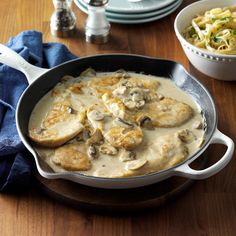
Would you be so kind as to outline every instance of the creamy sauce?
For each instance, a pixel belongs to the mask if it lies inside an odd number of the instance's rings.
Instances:
[[[128,72],[132,77],[151,80],[157,80],[160,84],[157,90],[158,94],[175,99],[180,102],[187,104],[193,109],[193,116],[181,125],[176,127],[148,129],[142,127],[143,139],[142,143],[132,150],[136,155],[134,159],[124,160],[124,155],[127,151],[122,148],[118,148],[118,153],[115,155],[110,155],[99,153],[99,157],[90,159],[92,164],[90,169],[79,172],[85,175],[104,177],[123,177],[135,175],[142,175],[168,168],[175,165],[183,160],[183,158],[177,158],[175,155],[173,159],[166,160],[170,157],[165,158],[158,154],[160,146],[157,140],[164,136],[169,135],[174,137],[176,133],[182,130],[189,130],[194,137],[190,142],[180,142],[188,152],[187,158],[195,153],[199,149],[204,138],[204,131],[203,127],[194,127],[197,122],[203,126],[204,122],[199,105],[186,93],[176,86],[171,80],[158,77]],[[71,78],[65,83],[63,83],[55,88],[65,94],[68,92],[63,92],[68,85],[78,82],[82,84],[83,93],[69,93],[70,95],[72,106],[75,110],[80,109],[81,105],[87,107],[94,103],[98,104],[102,103],[86,84],[94,78],[87,75],[76,78]],[[50,90],[38,103],[35,107],[31,115],[29,123],[29,130],[36,129],[41,127],[42,121],[47,115],[52,108],[54,102],[59,98],[52,96],[52,92]],[[54,148],[41,147],[35,144],[35,148],[41,158],[56,172],[63,172],[68,171],[63,168],[52,160],[55,150]],[[103,133],[106,133],[110,128],[114,126],[112,122],[111,114],[103,119],[104,124],[105,122]],[[110,73],[97,73],[97,77],[102,77],[112,74]],[[71,139],[69,143],[76,143],[76,139]],[[171,152],[176,150],[169,150],[168,154],[172,155]],[[171,142],[175,139],[170,138]],[[176,140],[179,141],[178,137]]]

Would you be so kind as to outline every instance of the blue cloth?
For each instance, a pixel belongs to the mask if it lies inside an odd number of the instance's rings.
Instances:
[[[0,191],[12,191],[23,189],[29,186],[30,180],[32,176],[33,159],[23,145],[17,133],[15,121],[15,109],[20,96],[28,84],[25,76],[20,72],[5,65],[0,64]],[[77,58],[62,44],[56,43],[42,43],[42,33],[35,31],[24,31],[15,37],[11,38],[6,45],[21,55],[22,57],[33,65],[45,68],[50,68],[69,60]]]

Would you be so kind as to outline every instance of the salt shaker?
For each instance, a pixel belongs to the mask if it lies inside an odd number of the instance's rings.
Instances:
[[[50,26],[51,30],[51,34],[58,37],[67,37],[72,35],[75,31],[76,22],[76,18],[75,15],[71,9],[72,0],[53,0],[53,2],[55,10],[51,17],[51,21]]]
[[[98,44],[107,42],[109,38],[110,29],[110,25],[106,17],[105,12],[105,7],[108,2],[108,0],[84,0],[88,5],[88,16],[85,27],[85,33],[86,41],[90,43],[96,43]]]

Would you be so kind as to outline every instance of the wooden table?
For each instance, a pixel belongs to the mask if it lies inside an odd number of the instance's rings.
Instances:
[[[75,209],[50,198],[34,187],[18,196],[9,194],[0,194],[0,235],[7,235],[64,235],[98,236],[103,235],[111,236],[124,235],[130,236],[149,235],[223,235],[236,235],[236,162],[233,158],[229,165],[216,175],[205,180],[198,181],[186,192],[179,197],[161,207],[149,212],[123,215],[104,215]],[[218,108],[219,120],[218,128],[233,139],[236,139],[236,109],[234,97],[236,92],[236,82],[224,82],[211,79],[202,74],[192,67],[183,52],[174,32],[173,25],[175,17],[179,10],[195,0],[185,0],[179,9],[164,19],[149,23],[137,25],[126,25],[112,24],[111,40],[106,44],[99,46],[85,43],[83,32],[86,16],[75,5],[73,8],[76,15],[78,32],[75,38],[61,39],[50,36],[50,17],[53,11],[52,0],[12,0],[10,1],[0,1],[0,42],[5,43],[9,38],[24,30],[33,29],[43,32],[43,38],[45,42],[61,42],[68,46],[71,51],[79,56],[113,52],[141,54],[156,57],[173,59],[181,63],[208,88],[214,99]],[[218,159],[225,150],[221,145],[214,145],[209,148],[208,152],[211,163]]]

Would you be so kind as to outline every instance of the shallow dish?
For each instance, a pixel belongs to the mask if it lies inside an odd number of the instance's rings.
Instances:
[[[189,60],[192,64],[194,66],[200,71],[205,74],[211,77],[221,80],[231,81],[236,80],[235,72],[236,62],[236,55],[226,55],[214,53],[208,51],[204,49],[201,49],[193,45],[186,41],[182,34],[185,29],[190,25],[192,19],[198,14],[203,14],[204,12],[213,8],[230,6],[236,4],[236,0],[229,0],[225,1],[219,0],[202,0],[189,5],[180,11],[176,18],[174,23],[174,27],[176,35],[180,42],[185,53]]]
[[[73,60],[60,65],[50,70],[42,69],[31,65],[17,54],[4,46],[0,44],[0,62],[22,71],[26,76],[30,84],[22,95],[18,104],[16,114],[16,120],[18,132],[23,143],[32,154],[35,160],[38,172],[44,177],[50,179],[66,179],[89,186],[104,188],[131,188],[143,186],[159,182],[172,176],[182,176],[193,179],[203,179],[213,175],[220,171],[229,162],[232,157],[234,149],[234,144],[232,140],[217,130],[217,114],[215,105],[209,93],[199,81],[187,73],[183,66],[173,61],[153,58],[135,55],[121,54],[114,54],[91,56]],[[28,126],[31,113],[37,102],[51,89],[57,84],[64,75],[69,75],[76,76],[92,65],[96,71],[108,72],[112,72],[122,68],[129,71],[163,77],[173,80],[176,85],[190,95],[200,106],[206,122],[205,137],[205,141],[201,148],[193,155],[173,168],[142,176],[129,177],[125,178],[107,178],[86,176],[75,172],[71,172],[55,173],[40,159],[33,147],[28,137]],[[194,170],[188,166],[192,162],[202,154],[211,143],[220,143],[227,146],[227,150],[221,159],[213,165],[203,170]]]

